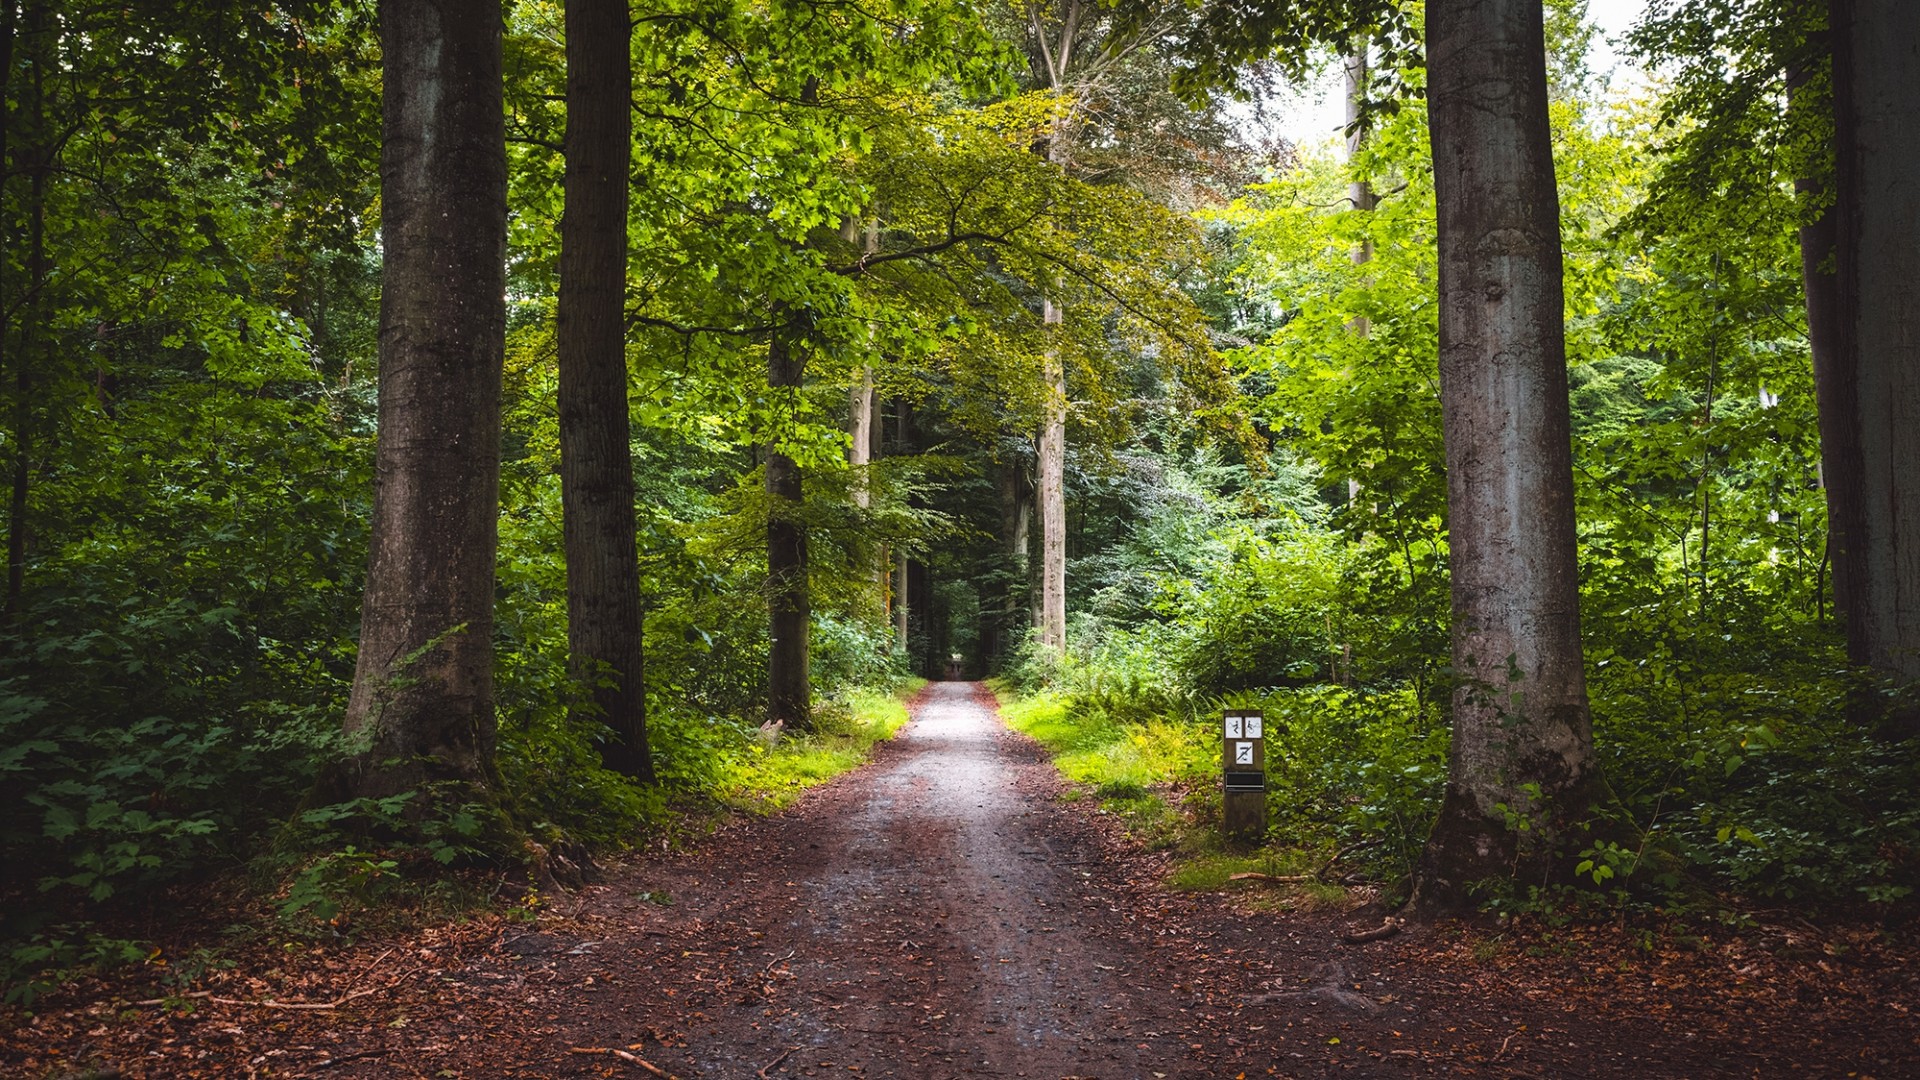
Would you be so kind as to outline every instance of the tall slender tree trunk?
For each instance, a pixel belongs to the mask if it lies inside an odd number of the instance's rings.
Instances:
[[[1839,319],[1837,279],[1832,265],[1838,224],[1830,206],[1798,231],[1822,460],[1820,479],[1828,510],[1827,555],[1832,564],[1837,616],[1845,618],[1844,592],[1848,591],[1852,566],[1847,554],[1850,544],[1849,530],[1859,528],[1859,434],[1850,416],[1854,384],[1851,359],[1838,349]],[[1819,182],[1805,179],[1795,182],[1800,191],[1817,193]],[[1835,484],[1835,473],[1844,474],[1842,482]]]
[[[1369,68],[1368,45],[1364,40],[1356,44],[1355,51],[1346,58],[1344,64],[1346,95],[1346,142],[1349,165],[1354,163],[1366,144],[1363,108],[1368,90]],[[1378,199],[1369,182],[1357,174],[1349,183],[1349,200],[1354,210],[1370,211],[1376,208]],[[1371,262],[1373,252],[1371,240],[1363,240],[1350,255],[1355,266]],[[1366,320],[1356,319],[1356,328],[1364,335],[1367,330]]]
[[[1844,614],[1850,658],[1901,683],[1920,682],[1920,330],[1920,296],[1913,284],[1920,279],[1920,145],[1912,137],[1920,122],[1920,6],[1905,0],[1831,0],[1836,126],[1836,330],[1831,388],[1838,423],[1852,423],[1858,442],[1825,451],[1830,506],[1838,506],[1843,547],[1835,552],[1836,599]],[[1908,709],[1893,720],[1896,731],[1920,733],[1920,709]]]
[[[557,321],[559,423],[570,664],[575,678],[592,689],[592,704],[607,728],[600,751],[607,767],[648,783],[654,778],[646,728],[644,653],[624,325],[631,92],[630,25],[626,0],[566,0],[567,107],[566,152]]]
[[[1038,447],[1037,470],[1041,550],[1040,568],[1041,586],[1040,628],[1042,642],[1056,651],[1066,649],[1065,567],[1066,563],[1066,521],[1064,487],[1066,396],[1063,367],[1057,351],[1048,354],[1044,369],[1046,409]],[[1061,310],[1049,300],[1042,303],[1046,323],[1058,324]]]
[[[901,655],[906,655],[910,647],[910,614],[908,580],[908,567],[909,559],[905,549],[901,547],[894,555],[892,587],[895,600],[892,616],[895,646]]]
[[[46,124],[45,79],[51,45],[45,4],[31,4],[25,13],[24,28],[32,65],[22,95],[29,144],[23,147],[13,145],[12,79],[17,14],[13,0],[2,0],[0,49],[5,52],[0,73],[0,174],[23,172],[28,184],[26,277],[18,324],[18,344],[12,355],[14,399],[12,413],[13,452],[11,466],[7,550],[7,578],[4,613],[10,620],[18,615],[24,589],[29,524],[28,519],[34,433],[32,429],[33,366],[41,346],[45,307],[43,298],[49,270],[45,247],[45,212],[49,171]],[[0,348],[4,348],[9,336],[13,298],[0,291]]]
[[[779,451],[777,441],[770,439],[766,456],[765,485],[769,498],[768,547],[770,629],[769,678],[770,719],[796,731],[810,729],[810,612],[808,551],[805,528],[798,518],[804,495],[801,469],[791,457]],[[768,350],[768,383],[773,394],[797,393],[804,378],[804,358],[796,356],[784,331],[775,331]]]
[[[871,507],[871,492],[865,475],[872,461],[873,417],[874,386],[871,368],[862,366],[849,390],[849,426],[850,442],[848,456],[849,467],[855,472],[852,488],[853,501],[862,511]]]
[[[1037,444],[1036,473],[1040,550],[1038,569],[1037,623],[1042,644],[1058,652],[1066,648],[1065,426],[1068,403],[1064,360],[1056,345],[1048,349],[1043,366],[1044,414]],[[1041,63],[1035,67],[1051,90],[1067,93],[1074,60],[1075,37],[1085,10],[1079,0],[1069,0],[1063,7],[1060,34],[1052,48],[1045,47],[1045,32],[1035,12],[1034,29],[1042,49]],[[1060,120],[1042,147],[1047,161],[1064,170],[1072,160],[1073,123],[1071,115]],[[1059,327],[1065,315],[1054,296],[1042,297],[1042,320],[1047,327]]]
[[[1027,599],[1027,630],[1032,632],[1041,626],[1041,590],[1039,576],[1039,560],[1034,557],[1033,548],[1034,488],[1033,477],[1023,477],[1009,548],[1025,587]]]
[[[899,546],[894,553],[893,584],[894,607],[892,612],[895,643],[900,655],[907,656],[910,645],[910,604],[908,570],[908,555],[905,546]],[[904,398],[898,401],[896,416],[895,454],[910,454],[909,406]]]
[[[869,473],[874,456],[877,431],[876,418],[876,395],[871,364],[860,366],[849,390],[849,465],[854,473],[852,491],[854,504],[862,511],[870,510],[872,501]],[[885,612],[890,588],[890,554],[882,544],[873,565],[877,571],[874,582],[882,599],[881,608]],[[863,253],[870,256],[879,250],[879,224],[876,218],[861,231],[861,245]]]
[[[1364,105],[1368,86],[1369,70],[1368,44],[1363,38],[1344,62],[1346,105],[1346,144],[1349,167],[1357,169],[1357,158],[1365,146]],[[1372,211],[1377,205],[1377,197],[1368,180],[1356,174],[1349,183],[1349,201],[1355,211]],[[1371,240],[1362,240],[1349,255],[1356,267],[1372,261],[1373,247]],[[1349,320],[1348,328],[1364,338],[1370,334],[1370,321],[1365,315],[1358,315]],[[1347,498],[1349,503],[1357,500],[1362,486],[1357,478],[1349,477],[1347,481]]]
[[[1550,140],[1541,0],[1430,0],[1427,11],[1431,136],[1438,207],[1441,389],[1448,483],[1455,687],[1449,777],[1440,814],[1415,876],[1414,911],[1442,911],[1468,902],[1470,885],[1483,879],[1544,875],[1567,831],[1583,820],[1598,784],[1581,654],[1557,194]]]
[[[33,366],[40,351],[44,327],[44,292],[48,275],[45,245],[45,208],[48,167],[36,149],[29,173],[27,280],[28,298],[22,309],[20,344],[14,359],[13,457],[10,487],[7,551],[8,566],[5,607],[8,618],[17,615],[23,594],[29,524],[28,517],[34,441],[32,401],[33,391]],[[32,82],[41,84],[40,66],[36,65]]]
[[[1831,206],[1824,206],[1815,217],[1797,231],[1822,457],[1819,480],[1828,509],[1827,539],[1822,568],[1831,560],[1835,583],[1836,614],[1844,619],[1840,582],[1847,580],[1852,568],[1846,554],[1849,544],[1848,527],[1857,528],[1859,486],[1857,480],[1859,456],[1858,434],[1851,414],[1854,383],[1850,359],[1839,350],[1839,296],[1834,262],[1839,220]],[[1830,195],[1826,185],[1815,177],[1796,179],[1796,191],[1811,201]],[[1809,72],[1803,68],[1788,72],[1789,94],[1796,98],[1809,92]],[[1837,471],[1848,472],[1854,480],[1836,486],[1828,478]],[[1821,610],[1821,595],[1816,591],[1815,608]]]
[[[503,109],[501,9],[487,0],[385,0],[379,9],[383,70],[382,232],[385,261],[381,304],[378,427],[371,549],[356,670],[344,730],[368,747],[337,778],[348,795],[381,796],[412,789],[424,781],[453,781],[475,793],[494,787],[493,624],[505,298],[506,174]]]

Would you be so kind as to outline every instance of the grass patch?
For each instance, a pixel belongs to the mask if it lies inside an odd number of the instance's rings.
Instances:
[[[1057,692],[1018,697],[996,686],[1007,725],[1039,741],[1052,754],[1056,767],[1072,785],[1066,799],[1093,798],[1122,819],[1133,836],[1152,849],[1176,849],[1178,858],[1166,884],[1183,891],[1245,891],[1256,906],[1319,907],[1344,904],[1348,892],[1342,885],[1311,882],[1284,885],[1232,882],[1231,874],[1254,871],[1281,877],[1309,873],[1323,865],[1329,852],[1310,844],[1235,851],[1220,833],[1219,740],[1214,724],[1163,716],[1116,719],[1098,698]]]
[[[1085,785],[1105,799],[1137,800],[1157,786],[1197,782],[1212,775],[1218,751],[1209,730],[1198,725],[1157,718],[1137,723],[1123,723],[1112,718],[1101,709],[1060,694],[1042,694],[1026,698],[1002,698],[1002,713],[1010,727],[1038,740],[1054,755],[1056,765],[1069,781]]]
[[[1117,720],[1096,705],[1065,695],[1048,693],[1019,699],[1003,693],[1001,711],[1009,726],[1039,741],[1053,756],[1056,767],[1074,786],[1068,798],[1097,798],[1103,808],[1121,817],[1132,834],[1150,848],[1211,846],[1206,832],[1169,800],[1168,793],[1203,784],[1212,772],[1217,751],[1200,726],[1160,717],[1131,723]]]
[[[783,737],[770,745],[755,741],[725,765],[715,791],[722,801],[733,808],[757,813],[773,813],[789,805],[804,791],[863,764],[877,744],[892,738],[909,719],[905,701],[926,684],[924,680],[911,679],[895,692],[858,691],[816,707],[812,733]]]

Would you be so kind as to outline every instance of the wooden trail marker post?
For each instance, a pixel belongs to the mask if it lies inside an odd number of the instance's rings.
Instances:
[[[1266,834],[1266,777],[1264,755],[1264,719],[1261,711],[1227,710],[1223,716],[1224,831],[1229,837],[1245,841],[1259,842]]]

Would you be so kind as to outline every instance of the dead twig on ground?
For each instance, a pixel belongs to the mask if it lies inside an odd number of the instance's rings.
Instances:
[[[573,1047],[568,1051],[573,1054],[590,1055],[604,1055],[617,1057],[639,1067],[662,1080],[678,1080],[677,1077],[656,1065],[624,1049],[605,1047]]]
[[[792,1054],[800,1047],[789,1047],[766,1065],[757,1070],[755,1076],[760,1080],[768,1080],[772,1071],[782,1064]]]
[[[216,996],[209,991],[200,991],[165,997],[140,1000],[131,1004],[142,1006],[163,1006],[185,999],[203,1000],[219,1004],[285,1010],[320,1011],[337,1009],[352,1000],[378,992],[379,988],[370,988],[345,995],[330,1002],[310,1003],[239,999]]]

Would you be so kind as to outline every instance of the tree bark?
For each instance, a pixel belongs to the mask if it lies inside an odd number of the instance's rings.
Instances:
[[[1041,548],[1040,572],[1041,580],[1040,630],[1042,643],[1059,652],[1066,648],[1065,564],[1066,556],[1064,477],[1066,396],[1063,365],[1056,351],[1048,353],[1044,371],[1046,410],[1038,446],[1037,469]],[[1049,300],[1043,302],[1043,316],[1049,326],[1060,323],[1061,310]]]
[[[1366,140],[1363,111],[1369,76],[1369,61],[1366,41],[1361,41],[1346,59],[1344,65],[1346,93],[1346,140],[1348,160],[1351,166],[1365,146]],[[1354,210],[1368,211],[1375,209],[1379,201],[1367,179],[1356,176],[1349,183],[1349,199]],[[1373,254],[1371,241],[1363,241],[1354,250],[1351,257],[1355,266],[1370,262]],[[1366,332],[1365,319],[1357,320],[1361,334]]]
[[[903,657],[908,656],[910,645],[910,606],[907,551],[903,545],[894,552],[893,587],[894,608],[892,613],[896,648]],[[902,398],[897,404],[895,447],[894,454],[910,454],[909,419],[909,404]]]
[[[1827,552],[1832,562],[1837,617],[1844,618],[1841,581],[1850,581],[1849,529],[1857,529],[1859,488],[1858,479],[1859,456],[1858,433],[1850,416],[1854,382],[1850,356],[1842,356],[1837,346],[1839,314],[1836,277],[1832,264],[1838,228],[1831,206],[1801,228],[1798,233],[1822,457],[1821,484],[1828,509]],[[1818,193],[1819,182],[1805,178],[1795,183],[1802,192]],[[1833,479],[1836,471],[1847,478],[1837,486]]]
[[[629,14],[625,0],[566,0],[567,107],[566,153],[557,314],[558,402],[570,668],[575,679],[591,690],[592,707],[606,727],[600,751],[606,766],[642,782],[654,779],[645,718],[644,650],[624,328],[631,81]]]
[[[1836,305],[1833,388],[1838,422],[1852,421],[1858,447],[1834,446],[1825,469],[1831,505],[1839,504],[1844,548],[1835,550],[1836,599],[1844,613],[1850,658],[1901,684],[1920,682],[1920,333],[1920,292],[1920,151],[1911,135],[1920,121],[1920,7],[1904,0],[1831,0],[1836,126]],[[1920,709],[1908,708],[1892,719],[1896,731],[1920,732]]]
[[[1544,875],[1567,832],[1583,820],[1598,784],[1581,654],[1557,192],[1551,151],[1541,0],[1432,0],[1427,9],[1431,133],[1438,207],[1441,391],[1448,481],[1455,687],[1449,778],[1440,814],[1415,875],[1413,910],[1436,913],[1468,903],[1472,886],[1483,879]]]
[[[425,781],[452,781],[476,795],[495,787],[492,636],[505,309],[506,174],[502,71],[502,17],[498,4],[473,0],[385,0],[379,9],[383,72],[382,233],[385,258],[380,321],[379,421],[370,559],[356,672],[345,719],[345,732],[366,747],[337,778],[348,795],[383,796],[413,789]]]
[[[19,160],[6,157],[12,124],[12,108],[0,98],[0,112],[6,115],[5,127],[0,127],[0,170],[25,171],[28,184],[25,302],[20,305],[19,344],[13,355],[13,457],[11,470],[7,546],[7,578],[4,613],[9,620],[18,617],[24,589],[33,444],[33,370],[44,326],[44,293],[49,272],[45,246],[45,214],[51,151],[46,146],[45,72],[50,65],[50,44],[45,5],[33,5],[27,9],[24,29],[31,49],[31,69],[25,90],[28,145],[15,151]],[[0,85],[0,93],[11,91],[15,15],[12,1],[6,0],[4,85]],[[6,340],[9,318],[0,312],[0,348]],[[0,294],[0,308],[11,309],[12,299]]]
[[[871,495],[865,474],[872,461],[873,418],[873,380],[871,368],[862,365],[849,392],[849,422],[850,444],[848,456],[849,467],[855,472],[852,488],[854,504],[863,510],[871,506]]]
[[[769,719],[795,731],[810,729],[810,611],[808,553],[806,531],[797,516],[803,500],[803,480],[799,465],[770,439],[766,457],[765,484],[768,501],[768,587],[770,618],[769,685]],[[768,348],[768,384],[773,393],[798,392],[804,376],[804,359],[796,357],[784,332],[776,330]]]
[[[1834,261],[1839,221],[1830,204],[1797,231],[1822,459],[1818,480],[1829,511],[1825,562],[1832,559],[1837,617],[1844,619],[1840,582],[1848,580],[1852,568],[1846,556],[1849,528],[1857,529],[1859,448],[1857,431],[1851,415],[1854,386],[1851,357],[1840,354],[1839,299]],[[1801,177],[1795,183],[1797,193],[1809,200],[1832,196],[1828,186],[1815,177]],[[1803,68],[1788,72],[1789,95],[1796,97],[1806,93],[1810,73]],[[1827,478],[1838,470],[1850,478],[1837,486]],[[1821,611],[1823,597],[1816,591],[1815,609]]]
[[[1368,44],[1363,38],[1346,59],[1344,65],[1346,96],[1346,144],[1349,167],[1357,169],[1356,160],[1364,148],[1366,139],[1363,110],[1369,74]],[[1349,183],[1349,198],[1352,208],[1357,211],[1371,211],[1376,208],[1378,199],[1369,182],[1356,174]],[[1373,259],[1373,246],[1370,240],[1362,240],[1349,255],[1354,266],[1364,265]],[[1365,315],[1356,315],[1349,322],[1347,327],[1361,338],[1370,335],[1370,321]],[[1350,477],[1347,481],[1347,502],[1357,501],[1361,487],[1359,479]]]

